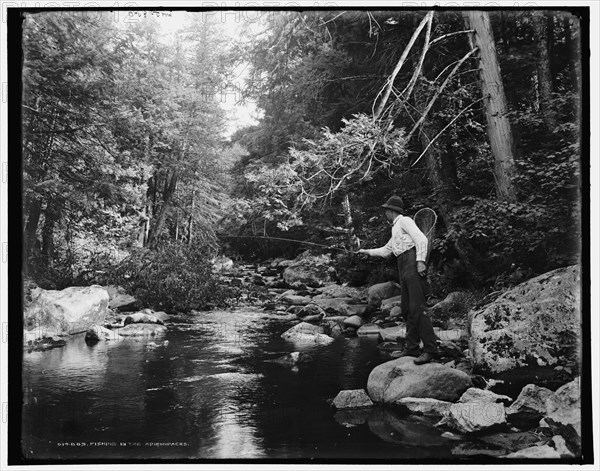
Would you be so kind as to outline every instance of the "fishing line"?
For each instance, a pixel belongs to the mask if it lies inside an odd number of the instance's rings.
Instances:
[[[240,236],[224,235],[220,237],[229,238],[243,238],[262,239],[277,240],[291,242],[308,245],[320,247],[333,250],[341,251],[345,253],[356,253],[352,251],[345,248],[336,247],[327,245],[310,242],[293,239],[277,237],[269,236],[250,236],[248,235],[244,236]]]

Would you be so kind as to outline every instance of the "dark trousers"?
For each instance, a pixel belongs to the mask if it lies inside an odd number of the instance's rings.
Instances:
[[[406,323],[406,350],[417,352],[419,348],[420,339],[423,343],[423,351],[433,354],[438,353],[438,349],[436,339],[430,319],[424,312],[426,301],[427,281],[421,276],[418,273],[416,265],[416,250],[413,248],[397,256],[399,274],[399,278],[401,289],[401,310]]]

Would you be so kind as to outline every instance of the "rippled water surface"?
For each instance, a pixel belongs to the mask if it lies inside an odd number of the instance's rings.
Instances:
[[[236,310],[203,313],[201,317],[173,317],[164,336],[150,339],[133,339],[87,345],[81,334],[72,338],[65,347],[45,352],[23,353],[23,453],[29,459],[141,459],[145,458],[184,459],[359,459],[371,460],[442,459],[449,456],[449,448],[437,430],[427,422],[399,416],[394,412],[377,408],[369,410],[335,411],[326,401],[344,389],[366,388],[368,373],[380,362],[374,338],[340,338],[328,345],[293,344],[279,335],[293,325],[293,319],[259,311]],[[297,368],[270,361],[292,351],[310,352],[315,360]]]

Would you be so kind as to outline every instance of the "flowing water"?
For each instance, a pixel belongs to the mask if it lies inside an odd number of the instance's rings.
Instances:
[[[443,460],[450,456],[449,445],[429,422],[380,408],[336,412],[327,401],[344,389],[366,388],[368,373],[382,361],[377,351],[375,338],[339,338],[329,345],[293,344],[279,336],[295,323],[293,318],[260,311],[239,309],[204,313],[198,317],[172,317],[165,335],[158,338],[111,341],[87,345],[82,335],[74,336],[64,347],[44,352],[23,353],[23,453],[29,459],[132,459],[175,459],[198,460],[238,459],[392,460],[399,461],[412,459]],[[298,368],[269,361],[293,351],[311,353],[315,360]]]

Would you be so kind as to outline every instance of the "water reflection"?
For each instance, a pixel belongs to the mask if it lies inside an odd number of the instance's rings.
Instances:
[[[121,458],[128,459],[161,458],[214,459],[365,457],[365,453],[383,454],[389,458],[417,456],[404,445],[440,446],[439,433],[423,424],[406,424],[399,418],[374,411],[335,412],[326,402],[342,389],[365,388],[369,372],[380,360],[372,339],[338,339],[330,345],[307,345],[300,348],[310,353],[315,360],[294,370],[290,366],[266,361],[297,349],[279,335],[294,323],[290,319],[254,311],[209,312],[200,318],[177,318],[161,340],[128,338],[120,342],[86,345],[82,336],[75,336],[64,348],[23,355],[23,377],[26,388],[23,422],[24,451],[29,458]],[[89,445],[80,447],[60,445],[75,440]]]

